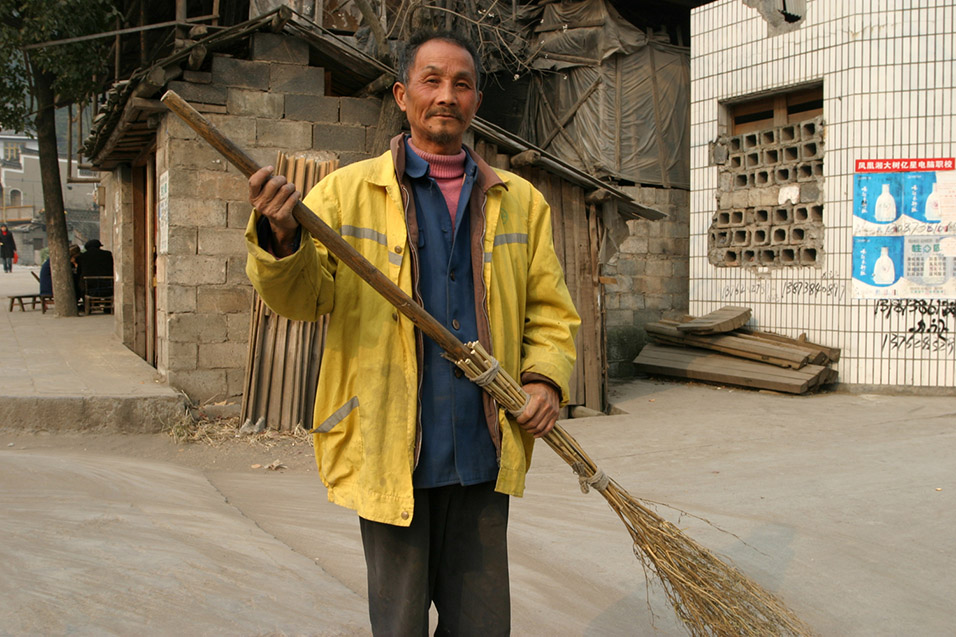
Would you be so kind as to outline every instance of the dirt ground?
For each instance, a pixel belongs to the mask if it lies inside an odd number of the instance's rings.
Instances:
[[[283,473],[317,473],[311,440],[305,435],[296,436],[271,432],[238,436],[236,422],[206,426],[210,434],[203,440],[192,441],[178,440],[169,432],[146,434],[107,432],[26,432],[6,430],[0,431],[0,447],[23,450],[68,449],[98,455],[103,454],[118,455],[130,458],[172,463],[204,472],[211,471],[245,472],[253,473],[273,470]],[[269,467],[274,463],[281,465],[274,470]]]
[[[318,478],[308,437],[263,435],[236,438],[235,424],[205,430],[211,442],[188,443],[166,434],[0,432],[0,635],[368,635],[364,563],[355,512],[330,504]],[[818,634],[856,637],[952,634],[952,600],[956,594],[952,533],[956,488],[951,467],[956,445],[952,397],[828,394],[794,397],[684,384],[637,381],[619,389],[621,414],[565,421],[564,426],[614,479],[702,544],[732,562],[768,590],[780,595]],[[513,498],[509,527],[513,634],[530,636],[683,635],[658,585],[642,571],[620,522],[597,493],[583,494],[566,464],[541,444],[535,455],[524,498]],[[656,501],[713,521],[720,530]]]

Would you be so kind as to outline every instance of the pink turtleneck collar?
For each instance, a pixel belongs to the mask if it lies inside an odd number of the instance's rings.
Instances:
[[[429,175],[435,180],[443,195],[454,227],[459,200],[464,178],[464,170],[466,153],[463,147],[457,155],[444,155],[425,152],[415,146],[409,137],[408,143],[411,149],[430,165]]]

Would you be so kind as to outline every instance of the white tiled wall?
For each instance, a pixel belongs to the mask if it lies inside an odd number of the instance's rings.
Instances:
[[[810,340],[842,348],[843,356],[838,366],[842,383],[953,388],[956,384],[956,300],[899,304],[889,309],[872,300],[852,300],[851,263],[854,159],[948,157],[956,156],[956,3],[952,0],[808,0],[806,19],[797,30],[770,38],[766,21],[741,0],[719,0],[692,11],[691,251],[690,312],[698,315],[729,304],[753,307],[756,327],[794,336],[805,333]],[[719,103],[725,100],[822,80],[824,89],[824,118],[826,123],[825,188],[825,256],[822,268],[786,268],[761,272],[748,268],[715,268],[707,260],[707,231],[716,206],[717,168],[708,164],[708,144],[718,136]],[[939,321],[947,331],[942,334],[913,334],[920,322]]]

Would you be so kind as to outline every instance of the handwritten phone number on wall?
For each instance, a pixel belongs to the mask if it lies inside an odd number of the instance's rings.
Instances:
[[[945,318],[951,316],[956,317],[956,301],[952,300],[928,299],[880,299],[874,305],[874,315],[880,315],[887,317],[894,315],[904,315],[913,314],[925,317],[939,316]]]
[[[843,283],[811,281],[789,281],[779,286],[762,282],[752,283],[742,283],[726,285],[722,290],[721,295],[722,300],[733,299],[746,296],[759,300],[770,302],[781,300],[785,297],[790,296],[824,297],[834,300],[842,300],[846,298],[847,292],[847,285]]]
[[[950,354],[956,353],[956,341],[950,340],[939,334],[929,335],[912,333],[910,334],[884,334],[882,338],[882,349],[894,351],[906,350],[943,353]]]

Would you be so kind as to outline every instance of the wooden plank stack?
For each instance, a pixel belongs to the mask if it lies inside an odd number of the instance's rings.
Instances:
[[[808,342],[805,338],[793,339],[778,335],[744,328],[751,315],[750,309],[727,306],[705,316],[681,322],[664,320],[644,326],[652,342],[644,347],[635,361],[637,369],[645,373],[799,394],[813,390],[836,380],[837,372],[828,366],[839,359],[840,350]]]
[[[253,300],[241,416],[246,427],[260,422],[262,427],[280,431],[292,431],[298,425],[311,428],[320,362],[325,336],[325,317],[316,322],[293,321],[273,313],[256,293]],[[304,155],[289,157],[280,152],[276,162],[276,174],[285,176],[304,195],[322,178],[338,167],[338,160],[323,161]]]

